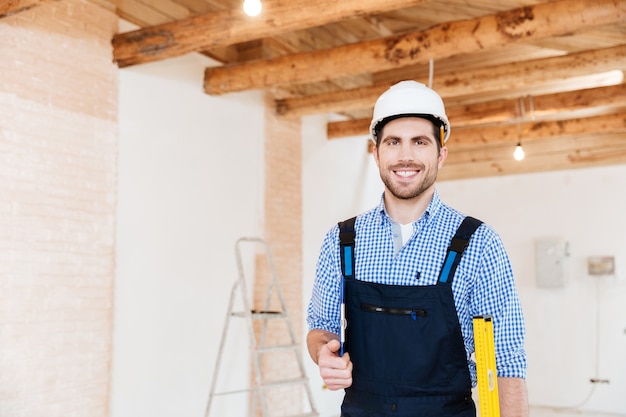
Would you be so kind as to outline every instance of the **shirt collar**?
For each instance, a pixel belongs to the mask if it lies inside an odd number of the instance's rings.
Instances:
[[[420,221],[423,219],[432,219],[437,213],[442,206],[442,202],[437,189],[435,189],[433,196],[427,208],[422,216],[418,221]],[[389,223],[392,221],[386,210],[384,203],[384,192],[383,192],[376,210],[380,217],[381,222],[386,219]]]

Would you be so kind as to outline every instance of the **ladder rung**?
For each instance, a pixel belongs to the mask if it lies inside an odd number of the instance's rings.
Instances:
[[[220,396],[236,394],[244,393],[248,392],[252,392],[256,390],[255,388],[243,388],[241,389],[234,390],[228,391],[216,392],[212,393],[212,396]]]
[[[291,350],[295,350],[299,348],[299,345],[292,344],[290,345],[284,345],[268,346],[258,347],[254,350],[257,352],[262,352],[260,353],[267,352],[278,351]]]
[[[297,378],[293,379],[272,381],[268,381],[256,386],[228,391],[216,392],[211,395],[218,396],[236,394],[261,390],[268,388],[273,388],[281,386],[293,385],[304,384],[308,382],[307,378]]]
[[[308,382],[308,379],[304,378],[296,378],[294,379],[280,380],[264,382],[262,385],[258,386],[258,389],[263,389],[289,385],[304,384]]]
[[[253,319],[269,319],[284,318],[286,317],[285,313],[278,311],[261,311],[253,310],[249,313],[245,312],[232,312],[231,315],[237,317],[250,317]]]

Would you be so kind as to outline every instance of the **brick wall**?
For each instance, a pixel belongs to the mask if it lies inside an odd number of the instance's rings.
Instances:
[[[82,417],[108,416],[110,374],[116,178],[117,104],[117,68],[113,65],[110,40],[117,27],[117,18],[109,6],[78,0],[41,2],[34,7],[0,19],[0,203],[0,416],[23,417],[47,416]]]
[[[303,336],[302,270],[302,205],[301,182],[302,167],[301,146],[301,120],[290,120],[277,117],[272,97],[268,96],[266,100],[265,157],[265,185],[264,226],[265,238],[271,249],[273,259],[297,342],[301,341]],[[292,379],[300,374],[295,351],[279,351],[274,353],[264,354],[262,364],[263,380],[279,380]],[[271,415],[298,414],[304,405],[302,387],[293,386],[273,389],[267,394],[268,406]],[[267,265],[260,260],[257,268],[254,307],[261,310],[264,306],[268,282],[270,278]],[[268,321],[267,345],[280,345],[289,343],[289,333],[285,322],[281,320]],[[270,307],[277,308],[277,298],[273,297]],[[261,328],[256,327],[257,335]]]
[[[270,244],[286,301],[298,338],[302,337],[302,269],[302,166],[301,129],[300,119],[292,120],[278,117],[274,110],[274,100],[266,103],[265,164],[265,237]]]

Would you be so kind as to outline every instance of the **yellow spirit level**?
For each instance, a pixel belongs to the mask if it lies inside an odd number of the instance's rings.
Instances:
[[[500,417],[500,413],[498,391],[496,367],[495,354],[495,348],[492,317],[488,315],[473,316],[474,337],[479,403],[479,413],[480,417]]]

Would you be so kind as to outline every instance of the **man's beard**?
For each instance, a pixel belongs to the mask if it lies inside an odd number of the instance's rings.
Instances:
[[[404,200],[408,200],[416,197],[420,195],[434,184],[436,179],[438,170],[436,166],[433,171],[427,173],[424,166],[417,167],[413,166],[400,166],[393,169],[394,170],[419,170],[421,174],[425,174],[426,176],[419,183],[410,185],[410,189],[408,185],[401,185],[393,181],[392,177],[393,173],[389,173],[390,171],[381,172],[381,178],[386,187],[394,197]]]

